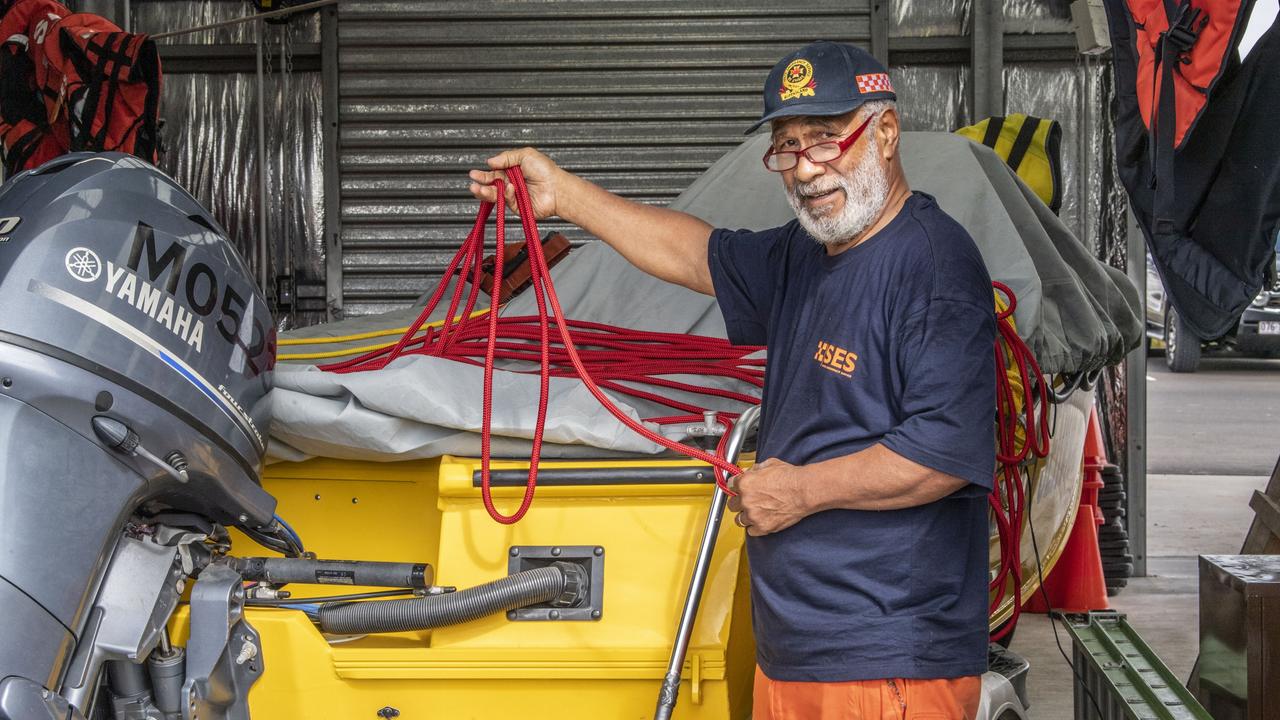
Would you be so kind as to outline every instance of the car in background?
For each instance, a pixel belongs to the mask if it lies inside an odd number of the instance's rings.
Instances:
[[[1145,306],[1145,316],[1149,350],[1164,350],[1166,364],[1172,372],[1187,373],[1196,371],[1202,354],[1206,352],[1233,351],[1252,357],[1280,357],[1280,284],[1277,280],[1276,266],[1268,276],[1264,288],[1244,311],[1236,325],[1224,336],[1210,340],[1200,340],[1187,327],[1168,300],[1160,278],[1148,254],[1146,268],[1147,276]]]

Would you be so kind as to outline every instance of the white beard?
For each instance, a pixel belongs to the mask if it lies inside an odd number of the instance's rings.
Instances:
[[[877,144],[873,140],[868,143],[857,164],[847,176],[837,172],[832,172],[809,183],[796,183],[787,193],[787,198],[801,224],[815,240],[826,246],[838,246],[853,240],[875,222],[886,205],[889,192],[888,173],[879,161]],[[842,189],[845,197],[842,209],[838,212],[829,212],[820,215],[810,212],[803,203],[803,197],[821,194],[836,188]]]

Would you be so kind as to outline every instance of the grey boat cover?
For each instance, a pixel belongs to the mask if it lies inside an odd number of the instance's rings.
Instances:
[[[1055,215],[989,149],[948,133],[905,133],[902,142],[904,165],[912,187],[930,194],[974,236],[993,278],[1008,284],[1018,297],[1016,324],[1046,373],[1087,372],[1117,362],[1143,337],[1138,293],[1124,274],[1094,259]],[[270,454],[276,459],[299,460],[314,456],[383,461],[480,453],[482,369],[439,358],[416,355],[399,358],[381,371],[340,375],[322,372],[306,362],[283,361],[276,367]],[[567,317],[646,330],[725,336],[724,323],[714,299],[664,282],[640,272],[602,242],[581,246],[551,271],[554,284]],[[718,161],[669,206],[695,215],[718,227],[764,229],[784,224],[794,218],[777,177],[762,167],[768,136],[756,134]],[[543,454],[548,457],[592,457],[661,452],[663,448],[634,434],[604,410],[577,380],[553,378]],[[493,453],[497,456],[527,456],[537,411],[538,376],[499,369],[494,378]],[[370,345],[378,340],[364,339],[341,344],[324,343],[324,339],[408,326],[419,313],[426,295],[415,308],[301,329],[281,336],[292,340],[315,339],[317,344],[282,346],[282,353],[324,352]],[[635,419],[670,414],[671,409],[611,394],[619,406]],[[532,293],[524,293],[507,304],[504,315],[535,314]],[[699,378],[695,381],[759,395],[754,388],[724,378]],[[719,401],[723,410],[741,410],[731,402]],[[701,404],[700,399],[673,393],[675,397]],[[681,440],[678,427],[665,429]]]

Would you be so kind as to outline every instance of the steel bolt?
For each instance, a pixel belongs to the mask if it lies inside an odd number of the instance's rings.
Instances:
[[[560,556],[562,551],[559,547],[553,547],[551,551],[551,555],[556,557]]]
[[[514,610],[507,612],[507,618],[512,621],[516,620],[517,614]]]
[[[358,504],[359,501],[357,497],[353,497],[351,501],[352,503],[353,504]]]
[[[238,516],[238,521],[243,524],[248,522],[249,518],[246,514],[242,514]]]
[[[560,612],[557,610],[551,610],[548,615],[551,620],[560,620]]]
[[[514,557],[519,555],[519,548],[515,547],[511,547],[513,548],[510,548],[510,555]]]
[[[256,657],[258,653],[258,648],[252,642],[244,641],[241,647],[238,655],[235,661],[236,665],[242,665]]]
[[[179,578],[174,585],[176,592],[180,594],[185,591],[185,583],[184,579]]]
[[[317,494],[314,495],[314,499],[317,501],[319,501],[321,499],[321,495],[317,493]]]
[[[4,388],[8,388],[12,387],[13,383],[12,379],[8,377],[4,377],[0,382]]]
[[[378,711],[377,716],[385,720],[389,720],[400,716],[400,710],[390,706],[386,706]]]
[[[595,547],[593,552],[595,556],[602,556],[604,552],[604,547]]]
[[[600,610],[593,610],[591,613],[591,618],[597,620],[601,618],[602,614]]]

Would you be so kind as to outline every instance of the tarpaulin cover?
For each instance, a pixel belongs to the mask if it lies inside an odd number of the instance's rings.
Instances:
[[[994,278],[1009,284],[1018,296],[1017,325],[1047,373],[1092,370],[1120,359],[1142,337],[1137,293],[1123,275],[1097,261],[991,150],[948,133],[905,133],[903,141],[904,164],[912,187],[929,193],[974,236]],[[310,365],[283,363],[276,368],[271,454],[284,460],[316,455],[357,459],[392,460],[479,452],[482,369],[434,357],[405,356],[378,372],[339,375],[323,372]],[[601,242],[578,249],[551,272],[566,315],[573,318],[642,329],[724,336],[723,321],[713,298],[662,282],[639,271]],[[720,227],[760,229],[782,225],[793,217],[777,176],[766,171],[760,162],[769,138],[757,134],[723,157],[671,204]],[[657,453],[661,448],[636,436],[606,412],[576,379],[553,380],[546,432],[547,456],[599,456],[607,452]],[[537,409],[538,377],[501,370],[495,373],[494,452],[500,455],[526,455]],[[288,332],[285,338],[317,338],[317,344],[284,346],[286,353],[334,351],[323,339],[407,326],[418,310],[407,310]],[[669,413],[662,408],[624,398],[617,403],[637,418]],[[528,293],[513,300],[503,312],[510,315],[533,314],[533,299]],[[698,380],[756,395],[754,388],[719,379]],[[374,342],[363,337],[346,344],[351,349]]]

